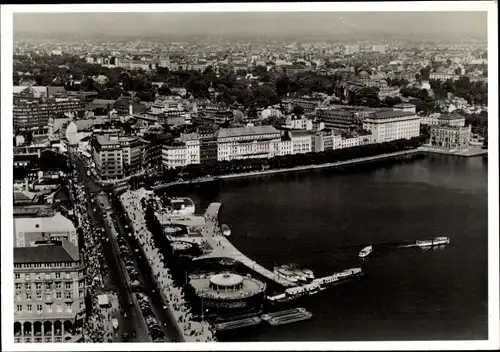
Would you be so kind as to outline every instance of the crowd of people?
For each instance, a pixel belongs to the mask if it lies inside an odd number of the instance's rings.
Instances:
[[[98,304],[97,298],[99,290],[103,288],[103,278],[105,275],[106,269],[101,242],[102,233],[96,230],[89,216],[89,212],[87,207],[91,207],[93,200],[86,192],[82,184],[77,182],[79,181],[74,173],[74,184],[75,214],[78,220],[78,226],[83,233],[83,242],[80,247],[81,255],[85,258],[86,266],[86,276],[85,280],[86,294],[91,300],[91,307],[87,307],[87,314],[81,330],[84,342],[104,342],[109,341],[109,324],[105,323],[110,320],[109,313],[101,310]]]
[[[175,319],[179,329],[186,342],[207,342],[216,341],[214,328],[207,321],[196,321],[188,304],[185,299],[184,294],[181,288],[175,286],[171,275],[165,263],[163,256],[155,245],[151,232],[147,229],[141,202],[145,197],[150,196],[143,188],[137,191],[128,191],[121,196],[121,200],[129,218],[132,223],[132,232],[139,242],[148,260],[159,287],[161,287],[161,293],[165,301],[168,305],[164,309],[170,309]]]

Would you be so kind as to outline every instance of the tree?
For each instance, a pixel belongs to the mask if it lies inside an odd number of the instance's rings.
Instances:
[[[463,70],[459,67],[457,68],[456,68],[454,72],[455,72],[456,75],[461,75],[462,71]]]
[[[158,89],[158,94],[165,96],[167,96],[171,94],[171,91],[167,84],[162,84]]]

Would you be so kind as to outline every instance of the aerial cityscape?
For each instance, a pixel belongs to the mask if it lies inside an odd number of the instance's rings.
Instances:
[[[14,343],[374,341],[488,340],[488,66],[487,12],[220,13],[15,13],[13,20],[13,177]]]

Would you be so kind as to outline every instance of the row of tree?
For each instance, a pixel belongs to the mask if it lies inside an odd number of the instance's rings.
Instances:
[[[159,181],[164,182],[173,182],[180,179],[189,180],[211,176],[219,176],[257,171],[284,169],[310,165],[318,165],[350,160],[417,148],[423,144],[427,137],[423,136],[410,139],[404,139],[385,143],[365,145],[342,149],[324,151],[324,152],[278,156],[268,159],[250,159],[226,161],[216,161],[200,164],[192,164],[185,167],[165,170],[159,175],[134,180],[134,182],[144,182],[150,186]]]

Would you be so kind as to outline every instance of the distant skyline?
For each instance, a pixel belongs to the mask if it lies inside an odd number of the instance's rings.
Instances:
[[[310,36],[369,36],[370,38],[380,36],[407,36],[430,39],[487,39],[487,12],[410,12],[249,12],[149,13],[14,13],[14,33],[92,36],[100,35],[109,36],[197,36],[201,35],[218,36],[254,35],[259,36],[291,36],[295,35]]]

